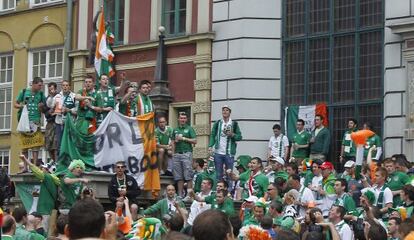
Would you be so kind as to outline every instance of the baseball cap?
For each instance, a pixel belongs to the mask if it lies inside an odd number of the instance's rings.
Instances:
[[[274,157],[269,160],[271,161],[275,161],[281,164],[281,165],[285,165],[285,162],[283,158],[279,157]]]
[[[222,109],[227,108],[231,111],[231,109],[229,105],[224,105],[223,104]]]
[[[334,167],[332,163],[328,162],[324,162],[324,164],[323,162],[321,166],[320,164],[320,168],[323,170],[327,169],[332,170],[334,169]]]
[[[249,197],[244,199],[245,201],[250,202],[256,203],[258,201],[258,197],[251,195],[253,196],[249,196]]]
[[[344,166],[346,168],[351,168],[355,166],[355,162],[351,160],[350,160],[346,162]]]

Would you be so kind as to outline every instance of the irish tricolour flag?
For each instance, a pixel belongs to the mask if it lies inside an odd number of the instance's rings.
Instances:
[[[114,55],[110,48],[109,43],[108,45],[108,40],[113,39],[113,35],[106,29],[105,24],[104,10],[103,6],[98,18],[97,25],[97,37],[96,42],[95,59],[94,63],[96,72],[99,78],[103,73],[111,77],[115,74],[115,72],[111,65],[112,61],[113,61]]]
[[[296,131],[296,121],[299,119],[303,119],[305,122],[305,130],[311,132],[314,128],[314,121],[315,115],[321,115],[325,118],[323,122],[324,126],[328,126],[328,120],[327,107],[325,103],[319,103],[321,104],[302,106],[290,106],[285,108],[285,128],[289,139],[292,139],[294,134]]]
[[[111,111],[93,134],[83,135],[75,126],[71,117],[66,118],[64,132],[62,136],[61,145],[57,169],[57,175],[65,172],[70,163],[73,159],[79,159],[83,161],[87,167],[87,171],[100,170],[110,170],[115,163],[119,161],[124,161],[130,173],[145,190],[152,191],[155,197],[160,189],[160,182],[156,154],[156,141],[154,133],[155,128],[154,123],[154,114],[153,112],[135,117],[127,117],[115,111]]]

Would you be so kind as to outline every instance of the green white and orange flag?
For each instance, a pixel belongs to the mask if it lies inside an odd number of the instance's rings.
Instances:
[[[285,108],[285,130],[287,135],[289,139],[293,139],[293,136],[296,132],[296,121],[299,119],[303,119],[305,122],[305,130],[311,132],[314,128],[314,119],[316,115],[322,115],[324,118],[323,125],[327,127],[328,125],[328,116],[327,105],[324,103],[318,103],[320,104],[301,106],[290,106]]]
[[[154,197],[157,197],[160,189],[160,179],[157,162],[156,153],[156,145],[154,119],[154,114],[153,112],[135,117],[127,117],[115,111],[111,111],[93,134],[86,135],[81,133],[75,126],[71,118],[67,118],[65,124],[64,132],[62,136],[60,152],[56,174],[60,174],[66,171],[70,163],[74,159],[81,159],[85,164],[88,171],[99,169],[104,170],[109,170],[117,161],[124,161],[130,174],[135,178],[140,186],[143,186],[144,190],[151,191]]]
[[[113,41],[114,37],[112,33],[107,28],[106,30],[105,21],[104,8],[102,7],[101,11],[98,18],[97,25],[97,37],[96,42],[95,59],[94,63],[96,72],[98,79],[103,73],[111,77],[115,75],[115,71],[112,67],[112,62],[114,58],[114,55],[112,51],[109,43]]]

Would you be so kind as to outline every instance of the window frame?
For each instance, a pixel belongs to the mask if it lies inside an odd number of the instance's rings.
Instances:
[[[34,76],[33,77],[33,73],[34,53],[42,52],[46,51],[45,76],[46,77],[42,77],[44,84],[45,85],[50,82],[54,81],[55,82],[59,82],[64,79],[63,78],[63,73],[65,62],[64,54],[65,55],[64,47],[59,45],[60,46],[53,46],[46,48],[31,49],[29,52],[28,73],[28,79],[27,86],[31,86],[30,85]],[[50,56],[50,52],[55,50],[62,50],[62,62],[57,62],[54,64],[59,63],[57,64],[62,63],[62,71],[61,76],[50,77],[49,74]]]
[[[8,174],[10,174],[10,169],[11,163],[10,165],[11,161],[10,163],[11,160],[10,157],[11,153],[11,149],[9,148],[0,148],[0,168],[7,167],[8,171]],[[7,152],[8,158],[8,164],[6,165],[4,165],[4,157],[6,152]]]
[[[16,0],[13,0],[13,8],[11,8],[3,9],[3,5],[4,1],[9,1],[7,0],[0,0],[0,13],[6,12],[13,11],[16,9]]]
[[[46,0],[46,2],[36,3],[34,2],[37,0],[30,0],[30,8],[43,6],[48,5],[54,4],[61,3],[65,2],[65,0]]]
[[[287,14],[287,5],[289,0],[282,0],[282,81],[281,85],[282,89],[282,108],[286,107],[290,105],[311,105],[320,102],[313,99],[309,99],[310,80],[310,42],[316,40],[329,38],[329,54],[328,60],[329,68],[329,85],[327,90],[328,98],[325,102],[328,107],[328,119],[330,123],[328,127],[331,133],[331,151],[330,158],[336,163],[338,149],[340,152],[340,146],[336,146],[339,140],[334,138],[337,130],[339,129],[334,126],[334,114],[335,110],[343,108],[345,112],[340,115],[347,115],[346,108],[353,108],[353,115],[349,117],[356,118],[359,122],[358,127],[362,127],[363,121],[367,120],[363,109],[377,108],[379,112],[373,118],[383,117],[384,108],[384,100],[382,94],[372,99],[360,99],[360,94],[364,91],[359,89],[361,81],[360,70],[360,59],[364,56],[360,49],[363,44],[360,37],[368,33],[379,33],[377,44],[383,46],[384,42],[385,6],[385,1],[381,0],[382,8],[382,12],[377,12],[376,15],[369,15],[377,20],[380,13],[382,18],[381,24],[374,22],[373,26],[360,25],[361,14],[359,5],[363,3],[358,0],[354,1],[355,6],[354,27],[349,29],[335,29],[335,25],[338,20],[334,14],[335,10],[335,1],[329,1],[329,29],[324,32],[311,33],[310,26],[313,20],[309,18],[310,1],[304,0],[305,17],[298,13],[304,20],[303,32],[298,33],[293,30],[296,25],[288,26]],[[345,36],[353,35],[354,46],[353,65],[353,86],[351,87],[353,91],[353,95],[350,99],[339,101],[334,99],[335,85],[335,62],[334,53],[336,45],[335,40]],[[297,91],[303,94],[295,94],[296,98],[288,99],[286,92],[291,92],[290,88],[295,87],[295,85],[287,85],[287,76],[292,70],[288,71],[288,67],[295,67],[294,63],[303,68],[303,85],[297,85],[303,87]],[[304,63],[298,62],[292,62],[293,64],[289,66],[288,61],[288,57],[295,59],[295,52],[288,52],[288,47],[296,47],[295,42],[298,50],[303,43]],[[379,82],[380,93],[382,93],[384,88],[384,49],[382,46],[381,51],[381,72]],[[383,121],[379,121],[376,133],[382,137],[384,129]],[[346,128],[346,119],[343,118],[342,129]],[[291,83],[295,83],[295,75],[293,75]],[[290,20],[290,22],[298,23],[296,19]],[[293,31],[291,36],[288,35],[288,31]]]
[[[126,17],[127,12],[126,10],[128,6],[125,5],[130,2],[123,0],[116,0],[115,3],[115,15],[114,19],[115,25],[114,23],[115,28],[114,29],[110,28],[114,36],[114,45],[121,45],[125,43],[125,31],[126,27],[127,15]],[[123,21],[122,27],[123,29],[123,39],[121,40],[118,39],[119,30],[120,29],[116,27],[119,26],[120,16],[120,1],[124,1],[124,15],[122,19]],[[103,0],[105,17],[105,22],[109,22],[108,5],[107,0]]]
[[[60,46],[53,46],[46,48],[31,49],[29,52],[28,71],[28,78],[27,87],[31,86],[31,83],[34,76],[33,75],[33,58],[34,53],[42,52],[46,51],[46,61],[45,74],[49,75],[50,56],[50,52],[56,50],[62,50],[62,75],[60,76],[50,78],[49,76],[48,76],[44,78],[42,76],[43,82],[43,93],[47,99],[48,93],[47,83],[54,82],[57,84],[57,90],[59,93],[60,89],[61,82],[63,79],[63,73],[65,61],[64,55],[65,53],[63,46],[58,45]],[[47,123],[45,119],[44,114],[41,114],[44,116],[40,119],[42,120],[41,125],[41,129],[45,131],[46,123]]]
[[[167,0],[161,0],[161,25],[165,27],[166,28],[165,21],[166,21],[166,16],[167,12],[171,14],[172,12],[174,15],[174,29],[173,33],[168,33],[167,29],[166,29],[165,34],[166,37],[176,37],[185,35],[187,31],[187,17],[189,9],[188,8],[188,1],[186,1],[185,12],[185,22],[183,32],[179,32],[180,20],[180,13],[183,9],[180,9],[180,0],[174,0],[175,2],[174,10],[172,11],[166,11],[166,6],[165,1],[169,1]]]
[[[188,124],[191,126],[193,126],[195,120],[194,119],[193,106],[193,102],[180,102],[178,103],[172,103],[169,105],[168,126],[174,128],[178,127],[178,115],[180,111],[179,109],[185,108],[189,108],[190,110],[189,115],[190,113]]]
[[[0,126],[0,133],[12,132],[11,131],[12,126],[13,106],[14,102],[13,95],[13,84],[14,72],[15,60],[13,52],[9,52],[11,53],[0,53],[0,58],[5,58],[12,57],[11,79],[11,81],[10,82],[0,83],[0,89],[10,89],[11,98],[10,101],[10,115],[6,115],[5,112],[7,111],[4,111],[4,114],[3,116],[5,117],[9,116],[9,124],[10,128],[2,128],[2,126]],[[8,69],[6,65],[6,67],[6,72]],[[4,103],[6,104],[7,100]],[[5,105],[5,109],[4,110],[6,109],[6,105]],[[0,67],[1,69],[1,65]]]

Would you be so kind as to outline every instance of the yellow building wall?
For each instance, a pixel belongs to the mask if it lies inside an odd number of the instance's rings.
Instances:
[[[28,62],[30,50],[38,48],[45,48],[53,46],[64,46],[64,36],[66,32],[66,3],[62,4],[31,9],[26,5],[17,6],[16,11],[11,13],[0,16],[0,54],[5,53],[13,53],[14,58],[13,79],[13,103],[19,91],[27,86],[28,80]],[[17,123],[17,110],[13,108],[12,117],[11,132],[4,133],[0,133],[0,149],[10,149],[10,172],[15,174],[18,170],[17,164],[19,163],[18,156],[20,153],[20,145],[19,136],[16,131]],[[19,1],[24,3],[25,1]]]

